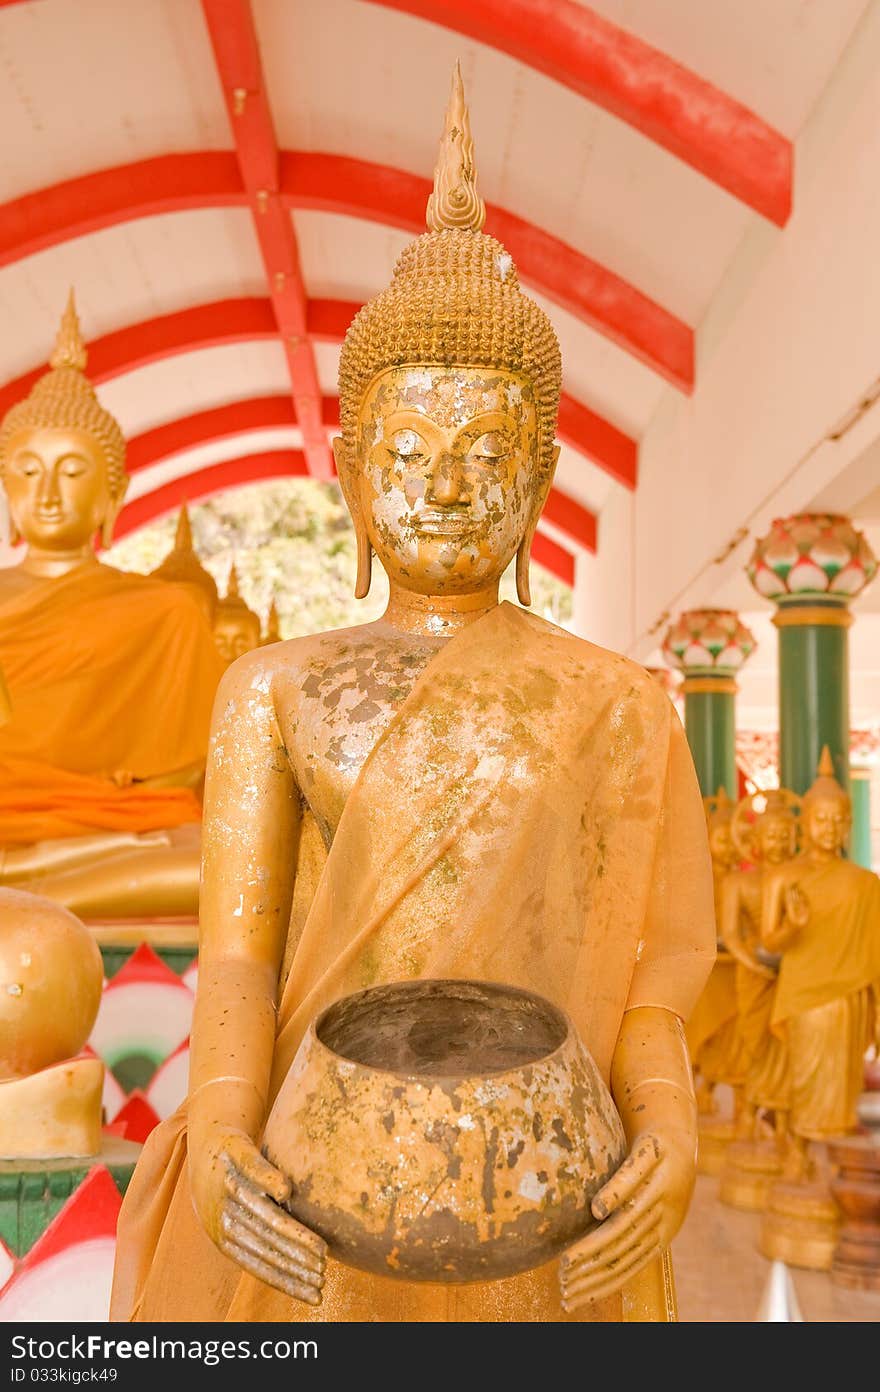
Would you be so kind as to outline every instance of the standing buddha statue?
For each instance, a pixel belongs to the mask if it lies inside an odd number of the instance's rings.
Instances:
[[[229,667],[220,689],[207,772],[199,969],[188,1100],[150,1136],[122,1209],[112,1309],[114,1319],[531,1321],[671,1317],[664,1254],[686,1211],[694,1180],[696,1113],[682,1023],[708,975],[715,948],[705,824],[696,776],[683,731],[669,700],[642,668],[498,599],[499,579],[515,556],[519,600],[528,604],[530,543],[552,480],[561,367],[557,340],[545,313],[522,293],[511,256],[482,229],[467,111],[457,70],[425,233],[402,252],[389,287],[359,311],[347,334],[340,363],[341,437],[334,442],[338,474],[357,534],[357,596],[368,593],[374,553],[390,577],[389,607],[378,621],[257,648]],[[629,1155],[592,1204],[598,1225],[561,1260],[504,1280],[457,1286],[388,1280],[327,1261],[325,1244],[284,1209],[290,1183],[260,1152],[263,1123],[308,1025],[325,1005],[355,989],[405,978],[491,978],[538,991],[567,1009],[613,1092],[629,1140]],[[320,849],[317,882],[297,875],[297,852],[312,826]]]
[[[12,701],[12,716],[0,734],[0,881],[23,883],[72,871],[85,876],[121,849],[167,849],[167,835],[200,819],[200,805],[194,791],[203,777],[211,708],[221,668],[204,615],[184,591],[100,564],[93,546],[96,531],[107,546],[126,492],[125,443],[118,423],[101,406],[84,372],[87,359],[71,294],[49,370],[0,424],[0,468],[9,506],[13,538],[28,543],[21,561],[0,571],[0,660]],[[42,892],[86,913],[82,903],[46,888]],[[142,839],[144,833],[161,832],[158,846]],[[108,911],[126,911],[124,902]]]
[[[215,644],[226,667],[238,658],[261,644],[261,621],[258,614],[250,609],[240,594],[237,570],[233,563],[230,570],[226,594],[218,603],[214,618],[213,629]]]
[[[747,1209],[763,1208],[770,1180],[781,1172],[790,1086],[786,1041],[770,1028],[776,992],[777,972],[761,945],[763,903],[768,883],[775,870],[793,859],[797,849],[799,799],[785,789],[775,789],[764,794],[747,796],[740,802],[732,819],[732,836],[746,867],[729,872],[722,884],[720,938],[734,959],[738,1038],[744,1077],[738,1141],[728,1148],[720,1192],[722,1200]],[[767,1135],[767,1118],[774,1122],[773,1134]],[[760,796],[763,808],[755,815],[754,806]]]
[[[742,1061],[737,1026],[735,962],[721,940],[722,892],[726,877],[738,862],[739,853],[732,839],[731,828],[734,805],[722,787],[715,796],[704,798],[713,876],[713,898],[719,950],[713,970],[687,1024],[687,1041],[697,1082],[697,1094],[701,1114],[699,1167],[703,1173],[719,1173],[727,1144],[735,1135],[736,1121],[724,1119],[715,1111],[715,1090],[718,1084],[727,1084],[735,1088],[735,1109],[739,1108],[739,1092],[742,1082]]]

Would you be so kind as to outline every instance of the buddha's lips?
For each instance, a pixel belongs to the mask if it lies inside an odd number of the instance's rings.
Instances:
[[[458,537],[473,530],[476,521],[471,514],[459,512],[419,512],[413,519],[413,526],[415,530],[424,532],[432,535]]]

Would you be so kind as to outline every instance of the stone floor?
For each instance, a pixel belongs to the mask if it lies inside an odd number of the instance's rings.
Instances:
[[[717,1201],[718,1179],[700,1176],[687,1220],[672,1247],[680,1320],[684,1322],[754,1322],[770,1275],[771,1264],[760,1255],[756,1246],[761,1216],[731,1209]],[[791,1275],[804,1322],[880,1321],[880,1292],[857,1292],[834,1285],[827,1274],[791,1269]]]

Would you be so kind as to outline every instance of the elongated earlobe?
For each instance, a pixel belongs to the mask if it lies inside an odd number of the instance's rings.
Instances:
[[[526,608],[531,605],[530,580],[530,562],[531,548],[539,517],[550,491],[560,452],[560,446],[556,445],[553,450],[547,472],[536,493],[529,524],[517,551],[516,560],[516,584],[518,601]]]
[[[373,551],[362,516],[354,472],[343,437],[333,438],[332,445],[340,486],[354,526],[357,548],[357,570],[354,594],[357,599],[365,598],[369,592],[371,584]]]

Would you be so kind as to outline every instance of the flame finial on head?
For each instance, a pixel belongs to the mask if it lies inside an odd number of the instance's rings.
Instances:
[[[835,777],[835,772],[833,760],[830,751],[829,746],[826,744],[823,746],[817,770],[818,775],[826,777]]]
[[[191,524],[187,504],[183,502],[179,515],[175,536],[174,549],[180,551],[194,551]]]
[[[476,173],[474,163],[474,145],[470,130],[469,113],[465,102],[460,63],[456,61],[453,73],[451,96],[446,110],[444,129],[434,177],[434,189],[427,202],[426,220],[429,231],[452,229],[481,231],[486,215],[485,203],[476,191]]]
[[[233,562],[230,569],[227,586],[226,599],[240,597],[239,579],[235,563]]]
[[[54,349],[50,359],[50,365],[52,369],[71,368],[81,372],[85,371],[88,355],[82,336],[79,320],[76,308],[74,291],[71,287],[59,328]]]

